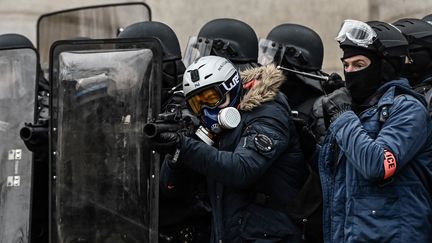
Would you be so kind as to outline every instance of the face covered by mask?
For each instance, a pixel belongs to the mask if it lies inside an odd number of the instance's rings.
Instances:
[[[421,82],[421,78],[425,75],[432,72],[431,68],[432,62],[432,56],[426,48],[416,48],[414,49],[410,49],[410,56],[413,62],[409,63],[405,63],[402,69],[402,76],[407,77],[413,87],[414,86]]]
[[[358,71],[350,72],[344,71],[346,86],[350,93],[354,103],[361,105],[367,98],[371,96],[376,92],[379,87],[381,83],[381,62],[380,58],[376,55],[372,53],[366,53],[364,51],[356,53],[356,55],[361,55],[365,56],[370,59],[371,63],[366,67]],[[351,51],[344,50],[344,57],[341,59],[343,60],[347,58],[355,56]]]
[[[232,107],[225,107],[227,108],[208,109],[204,108],[202,118],[204,125],[211,131],[216,134],[220,133],[224,129],[231,129],[235,128],[240,120],[240,113],[236,108]]]
[[[197,130],[196,135],[209,145],[213,144],[212,140],[215,135],[221,133],[223,130],[236,128],[241,121],[241,116],[239,112],[235,107],[238,103],[240,98],[239,94],[241,87],[239,81],[233,86],[229,88],[224,82],[221,87],[228,87],[228,94],[227,92],[224,96],[220,89],[214,87],[206,89],[188,99],[189,106],[194,113],[199,115],[203,125]]]
[[[210,108],[203,108],[201,118],[203,122],[203,126],[199,127],[196,134],[200,139],[210,145],[214,144],[213,143],[213,139],[215,135],[221,133],[223,130],[230,129],[237,127],[241,120],[241,116],[239,112],[236,108],[229,106],[230,107],[208,109]]]

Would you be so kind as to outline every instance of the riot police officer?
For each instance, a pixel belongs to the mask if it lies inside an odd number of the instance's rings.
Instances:
[[[305,26],[297,24],[286,23],[276,26],[270,31],[265,39],[260,39],[259,46],[259,62],[264,65],[272,63],[279,66],[283,71],[286,78],[286,82],[282,86],[281,90],[287,97],[291,107],[299,118],[303,119],[314,133],[318,141],[322,142],[326,130],[324,125],[320,98],[325,92],[329,93],[345,84],[336,72],[329,75],[322,71],[323,55],[323,44],[319,35],[313,30]]]
[[[170,90],[178,85],[182,83],[182,77],[185,70],[185,66],[182,61],[180,47],[176,34],[169,26],[163,23],[155,21],[146,21],[144,22],[136,23],[126,27],[118,36],[118,38],[143,38],[150,37],[157,38],[161,43],[163,51],[162,63],[163,67],[162,80],[162,105],[168,100],[172,93]]]
[[[169,194],[165,193],[165,188],[161,188],[159,204],[159,242],[201,242],[209,240],[209,232],[210,223],[209,221],[210,213],[205,201],[205,185],[201,176],[197,175],[192,175],[195,187],[191,187],[187,194],[177,198],[170,197]],[[150,37],[157,38],[161,43],[163,55],[162,58],[162,93],[161,98],[162,110],[165,111],[167,104],[178,104],[185,107],[183,95],[180,87],[185,69],[181,56],[180,46],[175,32],[167,25],[163,23],[154,21],[147,21],[133,24],[125,28],[118,36],[118,38],[141,38]]]
[[[432,123],[426,108],[426,102],[422,96],[411,89],[407,80],[400,77],[400,72],[408,53],[408,42],[397,28],[389,24],[378,21],[363,22],[355,20],[345,20],[336,38],[343,52],[342,59],[347,87],[336,90],[323,99],[323,108],[331,123],[320,154],[320,170],[324,199],[324,242],[431,242],[431,216],[430,183],[432,179],[430,153],[432,146]]]
[[[425,95],[426,101],[428,102],[430,113],[432,114],[431,106],[432,98],[432,25],[418,19],[409,18],[407,19],[401,19],[393,23],[406,37],[409,42],[409,57],[403,68],[403,76],[407,78],[415,90]]]
[[[257,67],[258,51],[258,38],[253,28],[246,23],[237,19],[225,18],[221,18],[212,20],[205,24],[199,31],[198,36],[194,36],[190,38],[184,56],[184,61],[186,66],[190,65],[193,61],[199,57],[210,55],[220,56],[228,59],[241,71],[248,68]]]

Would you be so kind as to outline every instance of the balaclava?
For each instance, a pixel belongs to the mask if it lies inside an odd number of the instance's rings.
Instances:
[[[374,94],[382,83],[381,70],[381,58],[377,57],[379,56],[373,52],[358,48],[352,47],[345,47],[343,56],[341,60],[358,55],[363,55],[370,59],[371,62],[369,66],[361,70],[353,72],[344,72],[346,83],[346,87],[350,92],[354,102],[358,104],[362,103],[369,97]]]

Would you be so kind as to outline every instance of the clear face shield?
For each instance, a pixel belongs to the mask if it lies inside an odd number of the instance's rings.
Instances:
[[[184,54],[183,61],[183,62],[186,68],[187,67],[200,57],[206,56],[210,55],[213,43],[213,40],[201,37],[196,36],[192,36],[189,40]]]
[[[259,43],[258,58],[258,62],[262,65],[268,65],[272,63],[276,64],[274,65],[279,65],[284,52],[285,52],[285,46],[278,43],[274,41],[262,38],[260,38]]]
[[[308,51],[292,45],[281,44],[271,40],[261,38],[259,42],[259,46],[258,61],[261,65],[267,65],[272,63],[278,66],[283,66],[283,58],[287,62],[293,65],[297,66],[308,63],[304,53]]]
[[[337,36],[335,39],[340,43],[344,41],[348,38],[352,42],[357,45],[366,48],[374,42],[377,36],[376,32],[367,24],[363,22],[355,20],[345,20],[343,23]]]
[[[294,47],[295,46],[284,45],[268,39],[260,38],[259,43],[258,62],[262,65],[267,65],[272,64],[276,65],[278,69],[296,74],[306,83],[320,90],[321,90],[321,86],[319,82],[315,81],[327,81],[329,77],[321,75],[321,73],[317,72],[312,73],[298,70],[284,66],[282,62],[284,58],[288,58],[296,62],[301,63],[304,59],[304,57],[301,49]],[[286,60],[289,64],[291,62],[286,59]]]

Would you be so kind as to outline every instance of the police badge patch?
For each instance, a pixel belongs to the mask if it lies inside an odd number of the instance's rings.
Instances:
[[[259,151],[267,152],[271,151],[273,147],[273,143],[271,139],[267,136],[263,134],[257,134],[254,138],[254,143],[256,147]]]

